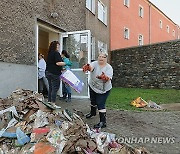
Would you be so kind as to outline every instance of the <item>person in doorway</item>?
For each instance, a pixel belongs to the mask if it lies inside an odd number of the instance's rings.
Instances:
[[[71,102],[71,88],[67,83],[63,82],[62,83],[63,98],[62,99],[67,101],[65,102]],[[66,65],[63,67],[63,71],[70,69],[70,66],[72,66],[72,63],[69,58],[70,58],[70,57],[67,51],[65,50],[63,50],[61,54],[62,58]],[[68,95],[68,99],[67,97]]]
[[[87,59],[84,57],[82,57],[79,62],[79,64],[80,68],[84,66],[87,62]]]
[[[48,98],[48,102],[50,102],[54,105],[55,105],[57,92],[59,90],[60,84],[60,77],[62,70],[62,66],[66,65],[65,64],[63,61],[61,56],[59,52],[60,43],[58,41],[54,41],[52,42],[51,42],[49,47],[47,61],[46,76],[48,80],[49,86]]]
[[[45,75],[46,65],[46,63],[44,59],[44,55],[40,53],[38,55],[38,61],[39,59],[38,64],[38,91],[39,93],[43,93],[44,85],[46,86],[47,91],[49,91],[49,88],[48,81]]]
[[[100,121],[98,124],[94,125],[94,128],[102,128],[106,127],[106,112],[105,103],[110,93],[112,86],[111,82],[113,74],[113,69],[110,64],[107,63],[107,58],[108,54],[104,52],[100,52],[98,58],[98,60],[91,63],[83,66],[83,72],[90,71],[90,79],[89,83],[90,93],[91,109],[90,113],[86,115],[86,118],[90,118],[96,115],[96,108],[98,108],[99,113]]]

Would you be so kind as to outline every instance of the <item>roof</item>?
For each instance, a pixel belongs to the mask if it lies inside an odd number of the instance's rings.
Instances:
[[[179,25],[178,25],[170,18],[161,10],[154,4],[152,2],[148,0],[146,0],[147,2],[160,12],[163,14],[161,15],[163,15],[167,18],[173,23],[179,27]]]

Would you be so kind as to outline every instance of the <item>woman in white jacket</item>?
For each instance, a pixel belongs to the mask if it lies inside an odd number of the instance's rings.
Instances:
[[[39,62],[38,60],[38,81],[39,85],[38,83],[39,87],[39,90],[38,88],[39,93],[43,93],[43,86],[45,85],[48,92],[49,88],[48,81],[45,75],[46,65],[46,63],[44,59],[44,55],[40,53],[38,55]]]

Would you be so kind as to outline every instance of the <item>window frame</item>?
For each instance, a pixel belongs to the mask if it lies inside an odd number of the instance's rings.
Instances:
[[[107,44],[103,42],[98,40],[98,52],[106,52],[107,54]],[[101,49],[102,49],[102,50],[101,51]]]
[[[138,37],[138,45],[140,46],[144,45],[144,36],[141,34],[139,34]],[[140,38],[141,35],[141,39]],[[141,44],[140,42],[141,41]]]
[[[96,58],[96,51],[95,48],[96,50],[95,43],[96,45],[95,41],[95,37],[93,36],[91,36],[91,60],[95,60]]]
[[[138,10],[139,14],[139,17],[143,18],[144,16],[144,10],[143,6],[139,5],[139,12]]]
[[[130,6],[130,0],[124,0],[124,6],[125,6],[129,8]]]
[[[175,30],[173,28],[172,34],[174,38],[175,36]]]
[[[166,27],[167,34],[168,33],[170,32],[170,28],[168,24]]]
[[[162,30],[163,27],[163,23],[162,20],[160,20],[159,25],[159,26]]]
[[[98,18],[100,21],[103,22],[105,25],[107,25],[107,6],[104,5],[100,0],[98,0]],[[101,18],[101,16],[100,16],[100,11],[102,11],[103,19]],[[102,7],[103,8],[103,10],[100,10],[100,7]],[[101,5],[101,6],[100,6]]]
[[[95,10],[96,8],[95,5],[96,7],[95,2],[97,1],[93,0],[86,0],[86,8],[91,12],[94,14],[95,14]],[[89,4],[90,4],[90,5],[89,6]]]
[[[124,39],[125,39],[129,40],[130,38],[130,29],[126,27],[124,27]]]

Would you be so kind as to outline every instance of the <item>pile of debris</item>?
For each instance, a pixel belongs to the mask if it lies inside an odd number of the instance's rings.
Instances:
[[[43,96],[35,92],[28,90],[18,89],[11,94],[8,98],[4,99],[0,99],[0,154],[9,154],[7,153],[15,154],[19,153],[24,154],[32,154],[30,153],[39,154],[62,154],[74,153],[81,154],[94,154],[98,153],[107,154],[142,154],[149,153],[144,149],[136,149],[126,145],[120,144],[116,141],[115,134],[105,132],[95,129],[90,129],[88,125],[84,123],[80,116],[78,114],[70,112],[68,109],[61,109],[60,107],[45,102]]]
[[[145,108],[143,107],[151,108],[159,110],[161,109],[161,106],[150,100],[146,102],[145,100],[140,97],[137,97],[136,99],[131,102],[131,105],[136,107],[139,108]]]

